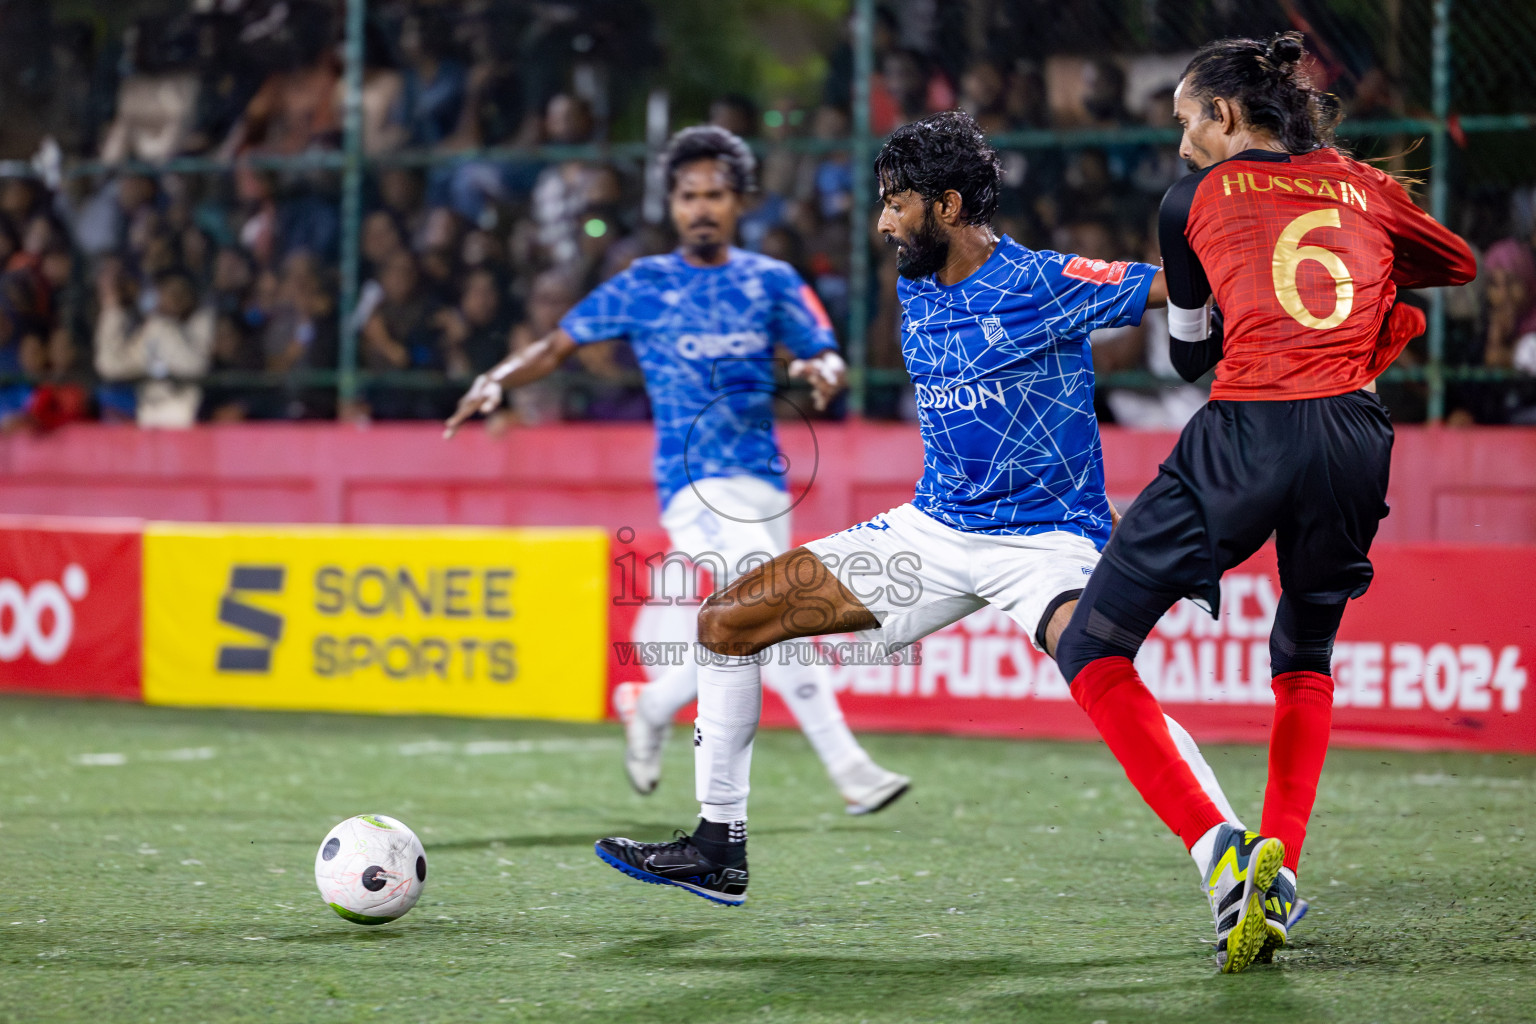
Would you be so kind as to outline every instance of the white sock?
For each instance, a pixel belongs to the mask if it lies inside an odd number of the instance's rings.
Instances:
[[[1287,879],[1294,889],[1297,885],[1297,881],[1295,872],[1288,868],[1282,866],[1279,873]]]
[[[1165,714],[1165,722],[1177,748],[1203,789],[1227,822],[1237,828],[1245,830],[1245,826],[1233,808],[1221,787],[1213,771],[1203,756],[1194,740],[1180,724]]]
[[[1211,768],[1204,758],[1194,740],[1180,724],[1165,714],[1165,722],[1177,748],[1206,793],[1223,816],[1227,824],[1245,831],[1245,825],[1236,814]],[[1214,851],[1215,838],[1220,825],[1209,830],[1189,849],[1203,882]]]
[[[636,705],[636,713],[649,723],[657,727],[671,724],[678,712],[698,696],[698,667],[691,649],[684,664],[673,667],[656,679],[641,688]]]
[[[1198,839],[1189,851],[1204,881],[1214,853],[1216,837],[1222,826],[1218,825],[1211,828]]]
[[[803,733],[835,783],[841,771],[871,761],[848,727],[831,685],[829,674],[821,666],[769,665],[763,670],[766,681],[785,702]]]
[[[761,714],[762,694],[760,665],[754,657],[743,658],[710,656],[710,662],[698,668],[698,716],[696,720],[695,753],[696,795],[701,804],[701,817],[708,821],[727,823],[745,820],[753,740]]]

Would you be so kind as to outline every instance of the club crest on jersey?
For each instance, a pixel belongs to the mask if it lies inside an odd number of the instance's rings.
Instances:
[[[1117,285],[1123,281],[1130,266],[1127,262],[1108,262],[1080,256],[1075,256],[1067,262],[1062,271],[1062,276],[1097,284]]]
[[[1000,317],[990,316],[981,319],[981,324],[985,338],[990,343],[994,343],[1003,338],[1005,333]]]

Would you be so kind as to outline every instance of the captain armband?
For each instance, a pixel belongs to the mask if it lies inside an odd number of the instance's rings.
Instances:
[[[1188,342],[1197,342],[1206,340],[1211,335],[1211,306],[1207,303],[1195,309],[1185,309],[1169,302],[1167,309],[1169,334],[1173,339]]]

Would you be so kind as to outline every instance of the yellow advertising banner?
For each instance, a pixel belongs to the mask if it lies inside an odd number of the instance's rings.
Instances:
[[[144,537],[144,696],[147,703],[383,713],[422,713],[596,721],[604,716],[607,626],[607,539],[597,529],[469,529],[151,524]]]

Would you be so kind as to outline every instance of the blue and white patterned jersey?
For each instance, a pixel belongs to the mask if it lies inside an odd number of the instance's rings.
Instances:
[[[916,488],[914,505],[936,519],[960,530],[989,533],[1028,534],[1064,530],[1082,535],[1102,547],[1110,535],[1111,516],[1104,490],[1103,462],[1094,404],[1089,334],[1093,329],[1139,324],[1156,267],[1137,263],[1110,263],[1022,247],[1005,235],[983,267],[955,286],[944,286],[934,277],[899,281],[903,357],[914,386],[924,450],[924,473]]]
[[[693,267],[676,253],[638,259],[626,270],[598,287],[561,319],[560,326],[580,344],[620,338],[631,343],[646,380],[657,437],[654,471],[662,507],[692,480],[750,474],[785,489],[774,431],[773,345],[780,342],[802,359],[837,346],[829,320],[815,295],[789,264],[733,247],[723,267]]]

